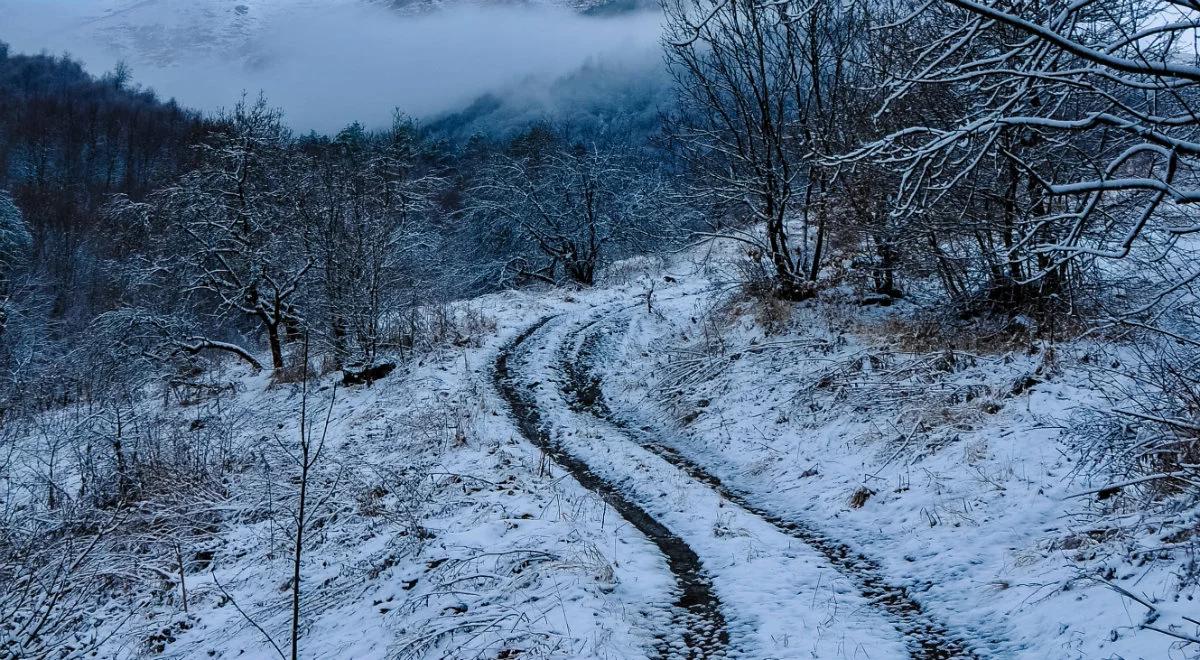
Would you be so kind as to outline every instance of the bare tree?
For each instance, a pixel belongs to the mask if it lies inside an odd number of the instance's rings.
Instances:
[[[465,216],[471,232],[483,232],[483,240],[508,248],[503,268],[516,282],[532,280],[558,284],[561,278],[577,284],[591,285],[607,251],[633,233],[635,224],[653,226],[664,201],[661,180],[649,169],[639,170],[633,155],[614,146],[565,146],[550,138],[549,144],[525,145],[511,153],[496,155],[486,164],[469,192]]]
[[[769,260],[776,280],[776,295],[790,300],[812,297],[824,257],[828,220],[823,198],[831,182],[816,157],[836,141],[837,113],[849,108],[849,56],[860,35],[858,13],[853,5],[800,0],[765,3],[736,0],[671,0],[665,4],[666,22],[665,46],[682,108],[668,127],[674,146],[699,177],[696,196],[722,214],[732,214],[737,225],[752,221],[765,227],[764,239],[737,226],[727,227],[725,235],[750,244],[755,255]],[[793,221],[802,221],[800,237],[792,237]]]
[[[223,129],[200,147],[202,165],[172,185],[153,194],[146,203],[117,203],[114,214],[133,215],[166,236],[158,255],[145,266],[147,280],[165,277],[179,280],[176,296],[185,298],[190,308],[202,309],[215,318],[235,317],[256,323],[266,336],[274,369],[283,368],[283,342],[290,336],[298,336],[303,320],[297,302],[314,261],[306,225],[299,221],[291,189],[296,180],[289,173],[290,134],[281,123],[279,114],[260,99],[255,103],[240,102],[223,122]],[[215,340],[194,337],[186,342],[194,347],[228,349],[245,359],[249,352]]]
[[[206,351],[219,351],[238,357],[256,370],[262,368],[261,362],[249,351],[236,343],[214,339],[202,332],[194,321],[189,320],[187,310],[179,310],[174,313],[161,313],[141,308],[127,307],[103,314],[92,323],[95,331],[110,339],[112,348],[133,359],[147,359],[159,366],[174,361],[180,357],[193,356]]]
[[[424,222],[434,207],[435,195],[444,186],[441,178],[422,167],[416,125],[398,116],[392,129],[381,135],[370,135],[357,123],[340,132],[330,144],[320,145],[308,166],[307,182],[297,199],[302,221],[313,227],[317,240],[318,268],[323,286],[321,306],[325,309],[327,327],[325,334],[339,367],[352,357],[369,365],[375,361],[381,339],[380,320],[388,310],[401,305],[400,295],[413,285],[415,265],[426,249]]]
[[[7,326],[9,300],[11,296],[11,279],[15,271],[27,261],[32,242],[28,228],[20,211],[6,191],[0,190],[0,337]]]
[[[894,52],[886,96],[876,116],[895,123],[884,134],[839,159],[846,168],[865,164],[890,171],[893,183],[890,218],[924,240],[949,293],[1017,313],[1033,311],[1050,323],[1067,311],[1136,340],[1122,347],[1121,357],[1091,367],[1112,405],[1075,430],[1104,486],[1077,495],[1153,511],[1160,521],[1194,509],[1200,498],[1200,383],[1195,376],[1200,355],[1196,287],[1199,276],[1195,206],[1200,200],[1200,56],[1196,43],[1200,6],[1195,0],[1109,0],[1105,2],[1010,2],[1003,0],[948,0],[898,3],[895,18],[880,30]],[[1191,644],[1196,639],[1148,625]],[[1194,540],[1174,545],[1194,551]],[[916,114],[909,109],[923,104],[930,109]]]
[[[1016,7],[1007,2],[951,0],[923,5],[890,27],[899,35],[906,31],[922,36],[893,60],[898,64],[881,116],[906,100],[938,88],[950,90],[957,102],[936,113],[910,117],[910,123],[853,153],[850,159],[871,159],[892,169],[898,178],[893,215],[928,219],[940,209],[941,226],[973,239],[991,277],[993,296],[1013,302],[1068,293],[1077,273],[1101,261],[1124,259],[1135,253],[1153,259],[1179,247],[1182,236],[1200,231],[1200,225],[1175,210],[1200,200],[1196,188],[1197,138],[1196,101],[1200,72],[1191,35],[1197,27],[1194,2],[1128,0],[1099,3],[1025,3]],[[1193,269],[1172,279],[1163,293],[1200,279],[1200,270]]]
[[[323,425],[317,430],[309,418],[308,401],[309,397],[308,342],[307,336],[304,341],[302,374],[301,379],[301,401],[296,452],[287,452],[298,468],[298,490],[294,522],[294,541],[292,558],[291,641],[291,659],[297,660],[299,651],[299,640],[301,624],[301,585],[305,536],[310,520],[310,477],[320,461],[325,450],[336,393],[336,381],[333,386]]]

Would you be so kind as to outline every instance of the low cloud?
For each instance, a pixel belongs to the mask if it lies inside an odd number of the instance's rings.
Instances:
[[[382,7],[353,3],[315,4],[294,0],[270,13],[248,0],[245,5],[207,0],[144,0],[140,2],[109,2],[120,11],[100,12],[95,4],[60,0],[0,0],[0,40],[9,42],[15,52],[69,52],[95,73],[111,70],[120,59],[128,63],[137,82],[188,106],[211,112],[233,104],[242,93],[264,92],[271,103],[285,109],[290,123],[299,130],[332,131],[355,119],[376,126],[387,123],[394,108],[421,117],[453,110],[484,93],[536,79],[552,80],[577,70],[590,61],[643,63],[657,60],[660,16],[653,12],[638,12],[600,18],[552,8],[463,6],[418,16],[406,16]]]

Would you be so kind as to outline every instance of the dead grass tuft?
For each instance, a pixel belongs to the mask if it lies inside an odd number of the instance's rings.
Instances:
[[[872,495],[876,494],[875,491],[863,486],[855,491],[851,496],[849,502],[849,507],[856,509],[863,508]]]

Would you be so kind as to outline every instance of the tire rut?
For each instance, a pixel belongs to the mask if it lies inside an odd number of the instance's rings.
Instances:
[[[493,379],[496,388],[508,405],[523,436],[557,463],[585,488],[594,492],[606,501],[622,517],[648,538],[662,553],[675,580],[679,595],[672,609],[671,621],[674,628],[681,631],[682,649],[676,640],[660,638],[655,650],[658,658],[724,658],[730,641],[720,602],[697,554],[678,536],[627,497],[622,490],[591,470],[587,464],[565,451],[551,436],[532,396],[519,385],[510,367],[510,359],[517,354],[531,337],[556,317],[550,316],[540,320],[502,347],[494,364]]]
[[[968,644],[928,614],[917,600],[910,595],[906,587],[892,584],[887,580],[879,563],[803,522],[782,517],[752,503],[744,493],[727,485],[718,477],[672,448],[652,440],[649,429],[638,428],[612,411],[604,400],[601,379],[593,372],[600,335],[597,331],[583,337],[588,330],[598,327],[601,319],[595,319],[569,334],[561,347],[560,364],[566,377],[568,396],[574,398],[578,408],[620,429],[638,445],[662,458],[746,511],[769,523],[782,532],[804,543],[826,558],[835,569],[854,583],[861,595],[888,615],[904,638],[913,660],[946,660],[973,659],[981,657]]]

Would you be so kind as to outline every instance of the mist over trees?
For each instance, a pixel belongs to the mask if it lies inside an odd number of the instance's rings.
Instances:
[[[220,351],[259,367],[258,347],[267,348],[269,368],[282,369],[287,348],[306,333],[331,351],[335,365],[373,361],[383,343],[412,342],[395,336],[396,310],[506,286],[539,269],[560,272],[573,281],[590,282],[595,267],[636,249],[634,220],[666,199],[651,190],[662,179],[634,177],[631,169],[648,158],[649,148],[599,134],[589,142],[566,140],[565,131],[537,123],[508,138],[477,137],[458,147],[432,138],[414,122],[399,115],[390,130],[376,131],[354,124],[334,136],[293,135],[268,100],[244,99],[225,115],[202,119],[131,85],[124,69],[94,81],[69,59],[15,56],[3,59],[5,120],[0,131],[5,207],[5,299],[9,314],[40,326],[37,361],[68,361],[77,338],[103,329],[144,360],[170,360]],[[521,196],[543,210],[542,226],[515,224],[509,240],[496,242],[513,216],[505,195]],[[529,175],[520,183],[506,178],[515,167]],[[32,384],[40,379],[32,372],[13,379]],[[513,268],[521,260],[531,261],[528,269]],[[440,250],[454,258],[434,260]]]
[[[620,139],[642,141],[648,136],[659,134],[662,128],[661,115],[675,106],[676,100],[669,75],[658,58],[624,60],[599,58],[585,63],[579,69],[551,80],[535,77],[486,93],[459,109],[432,117],[422,124],[429,136],[460,144],[480,134],[499,139],[508,139],[527,130],[533,121],[551,124],[566,138],[586,141],[596,136],[607,136],[608,140]]]
[[[352,124],[334,135],[295,135],[268,99],[244,98],[221,116],[202,117],[135,86],[124,68],[95,79],[69,58],[12,55],[0,44],[0,469],[5,468],[3,438],[40,425],[41,470],[18,484],[24,501],[3,511],[30,524],[0,527],[0,619],[31,657],[74,634],[98,583],[124,579],[95,573],[86,557],[126,547],[112,524],[184,473],[214,490],[239,461],[215,441],[202,455],[144,434],[129,419],[140,402],[218,387],[205,378],[220,364],[243,364],[279,383],[309,380],[309,362],[352,375],[404,357],[434,334],[427,316],[436,305],[512,287],[596,285],[612,262],[701,240],[735,241],[743,251],[744,287],[765,299],[817,303],[826,292],[849,291],[857,303],[887,305],[906,297],[937,311],[942,320],[1060,340],[1097,328],[1112,340],[1138,339],[1139,361],[1119,367],[1131,390],[1101,421],[1093,464],[1128,481],[1130,495],[1170,513],[1200,502],[1200,309],[1197,305],[1200,55],[1195,48],[1200,2],[1188,0],[1016,3],[998,0],[777,2],[665,0],[663,50],[673,98],[649,121],[655,89],[634,95],[632,117],[532,122],[503,104],[480,103],[427,128],[400,114],[382,130]],[[52,605],[34,613],[27,604],[40,579]],[[73,552],[71,563],[37,544],[42,536]]]

